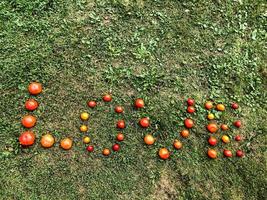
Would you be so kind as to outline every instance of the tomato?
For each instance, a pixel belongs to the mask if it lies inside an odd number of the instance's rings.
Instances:
[[[83,142],[86,144],[90,143],[91,140],[90,137],[87,136],[83,138]]]
[[[83,132],[87,132],[88,131],[88,127],[85,125],[81,125],[80,127],[80,131]]]
[[[243,157],[244,156],[244,152],[241,150],[237,150],[236,152],[236,156],[239,157]]]
[[[216,107],[217,110],[220,111],[224,111],[225,110],[225,106],[222,104],[217,104]]]
[[[36,95],[41,93],[42,91],[42,85],[40,83],[36,82],[33,82],[29,84],[28,89],[29,93],[33,95]]]
[[[144,100],[139,98],[135,100],[135,107],[138,108],[143,108],[144,106]]]
[[[120,147],[120,145],[118,144],[114,144],[112,147],[113,151],[119,151]]]
[[[232,103],[231,107],[233,108],[231,109],[235,109],[235,110],[239,108],[239,105],[236,103]]]
[[[186,128],[192,128],[194,125],[194,123],[192,119],[188,118],[184,120],[184,124]]]
[[[115,110],[116,113],[122,113],[124,111],[123,107],[120,106],[116,106],[114,110]]]
[[[20,136],[19,139],[20,144],[24,146],[29,146],[34,144],[35,140],[35,134],[31,131],[27,131],[23,132]]]
[[[25,102],[25,106],[26,110],[33,111],[38,108],[38,104],[39,105],[37,101],[33,99],[29,99]]]
[[[188,98],[187,101],[188,106],[193,106],[195,102],[194,99]]]
[[[242,121],[238,120],[234,122],[234,126],[238,128],[240,128],[242,123],[240,122]]]
[[[81,112],[80,118],[84,121],[88,120],[89,118],[89,114],[87,112],[83,112],[82,114]]]
[[[205,104],[205,108],[208,110],[212,109],[213,107],[213,103],[211,101],[207,101]]]
[[[229,136],[225,135],[222,136],[222,141],[225,143],[230,143],[230,139]]]
[[[170,157],[170,153],[168,149],[166,148],[161,148],[158,153],[159,157],[164,160],[168,159]]]
[[[27,115],[23,117],[21,121],[22,125],[27,128],[32,128],[34,125],[35,127],[35,125],[37,121],[36,117],[31,115]]]
[[[217,143],[217,139],[215,137],[211,136],[210,136],[208,140],[208,142],[211,146],[215,146]]]
[[[89,152],[93,152],[94,150],[94,146],[91,145],[89,146],[85,149]]]
[[[72,148],[73,141],[69,138],[65,138],[61,140],[60,143],[61,148],[65,149],[63,150],[68,150]]]
[[[40,142],[42,147],[47,148],[49,148],[53,146],[55,142],[55,139],[52,135],[48,133],[48,134],[43,135]]]
[[[216,150],[212,149],[208,149],[208,152],[207,153],[208,157],[213,159],[217,158],[217,154]]]
[[[181,149],[182,147],[182,143],[178,140],[174,140],[173,145],[174,148],[177,149]]]
[[[195,112],[195,108],[192,106],[188,106],[187,108],[187,112],[190,113],[194,113]]]
[[[208,114],[207,118],[210,120],[212,120],[216,117],[215,116],[213,113],[209,113],[211,114]]]
[[[125,121],[123,120],[118,120],[117,124],[117,128],[124,129],[126,125],[125,126]]]
[[[224,124],[222,124],[221,127],[222,130],[225,131],[229,129],[228,125]]]
[[[190,131],[185,129],[181,131],[180,134],[183,138],[188,138],[190,134],[189,132]]]
[[[146,128],[150,126],[149,118],[147,117],[140,119],[139,123],[141,127]]]
[[[210,133],[214,133],[217,132],[218,128],[216,124],[212,123],[211,123],[209,124],[208,124],[206,128],[207,128],[207,129]]]
[[[107,94],[103,96],[103,101],[108,102],[110,102],[112,99],[111,95]]]
[[[224,156],[227,157],[232,157],[232,152],[229,150],[225,149],[223,152]]]
[[[116,136],[117,141],[123,141],[124,139],[124,135],[122,133],[118,133],[117,138]]]
[[[87,104],[90,108],[92,108],[96,107],[97,103],[94,101],[88,101]]]
[[[235,138],[236,141],[241,141],[242,139],[243,138],[239,135],[236,135]]]
[[[153,145],[155,141],[155,139],[151,134],[147,134],[144,138],[144,140],[145,144],[149,145]]]
[[[111,153],[109,149],[105,148],[102,152],[103,155],[105,156],[109,156],[110,154]]]

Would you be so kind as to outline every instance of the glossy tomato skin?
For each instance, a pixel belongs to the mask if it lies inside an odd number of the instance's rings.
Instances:
[[[19,138],[19,141],[22,146],[30,146],[34,144],[35,140],[35,134],[31,131],[26,131],[22,133]]]
[[[225,131],[229,129],[229,128],[226,124],[222,124],[221,127],[222,130]]]
[[[25,106],[26,110],[31,111],[33,111],[37,109],[39,104],[38,103],[35,99],[29,99],[25,102]]]
[[[193,106],[195,103],[194,99],[190,98],[188,98],[187,101],[188,106]]]
[[[102,152],[103,155],[105,156],[109,156],[110,154],[111,153],[109,149],[105,148]]]
[[[192,119],[188,118],[184,120],[184,123],[185,127],[189,129],[193,127],[194,125],[194,123]]]
[[[185,129],[181,131],[180,134],[183,138],[188,138],[190,134],[189,130]]]
[[[35,116],[29,115],[27,115],[23,117],[21,121],[22,125],[27,128],[33,128],[31,127],[35,126],[37,120]]]
[[[236,141],[241,141],[242,139],[243,138],[239,135],[236,135],[235,138]]]
[[[60,143],[61,148],[65,149],[63,150],[68,150],[72,148],[73,141],[69,138],[65,138],[61,140]]]
[[[125,126],[125,121],[123,120],[119,120],[117,123],[117,128],[122,129],[124,129],[126,125]]]
[[[207,128],[207,129],[210,133],[214,133],[217,132],[218,128],[216,124],[212,123],[211,123],[209,124],[208,124],[206,128]]]
[[[96,101],[88,101],[87,103],[88,107],[92,108],[96,107],[97,104]]]
[[[234,126],[238,128],[240,128],[242,124],[240,120],[238,120],[234,122]]]
[[[155,141],[155,139],[151,134],[147,134],[144,138],[144,140],[145,144],[149,145],[153,145]]]
[[[237,150],[236,152],[236,156],[239,157],[243,157],[245,155],[243,151],[241,150]]]
[[[139,98],[135,100],[135,107],[138,108],[143,108],[144,106],[144,100],[140,98]]]
[[[232,152],[229,150],[225,149],[223,152],[224,156],[227,157],[232,157]]]
[[[208,140],[208,142],[211,146],[215,146],[217,143],[217,139],[214,137],[210,136]]]
[[[118,142],[119,141],[123,141],[124,139],[124,135],[122,133],[118,133],[116,138]]]
[[[149,118],[145,117],[145,118],[140,119],[139,123],[141,127],[146,128],[150,126]]]
[[[195,112],[195,108],[192,106],[188,106],[187,108],[187,112],[190,113],[194,113]]]
[[[217,157],[217,152],[213,149],[209,149],[207,153],[208,157],[212,159],[218,158]]]
[[[28,89],[29,93],[33,95],[37,95],[41,93],[42,91],[42,85],[40,83],[36,82],[33,82],[29,84]]]
[[[107,94],[103,96],[103,101],[108,102],[110,102],[112,100],[112,96],[108,94]]]
[[[123,113],[124,111],[123,107],[121,106],[116,106],[114,110],[115,110],[116,113]]]
[[[176,149],[181,149],[183,145],[182,144],[179,140],[174,140],[173,147]]]
[[[164,160],[168,159],[170,157],[170,153],[168,149],[166,148],[161,148],[158,153],[159,157]]]
[[[205,104],[205,108],[208,110],[212,109],[213,107],[213,103],[211,101],[207,101]]]
[[[217,104],[216,107],[217,110],[220,111],[224,111],[225,110],[225,106],[222,104]]]
[[[85,149],[89,152],[93,152],[94,150],[94,146],[91,145],[89,146]]]
[[[235,110],[239,108],[239,105],[236,103],[232,103],[231,107],[233,108],[231,109],[235,109]]]
[[[43,135],[40,142],[42,147],[47,148],[49,148],[53,146],[55,142],[55,141],[54,137],[50,134],[49,133],[44,135]]]
[[[120,149],[120,145],[118,144],[114,144],[112,147],[113,151],[119,151]]]

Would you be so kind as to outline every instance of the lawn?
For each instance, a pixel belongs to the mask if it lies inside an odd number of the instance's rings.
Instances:
[[[267,199],[266,146],[266,98],[267,85],[266,48],[266,5],[264,0],[209,0],[203,1],[145,0],[94,0],[42,0],[1,0],[0,5],[0,138],[0,199],[142,199],[245,199]],[[220,142],[215,148],[219,154],[218,159],[209,159],[206,154],[209,147],[207,140],[210,134],[205,130],[207,112],[202,105],[208,100],[225,104],[227,109],[222,114],[216,111],[217,123],[230,123],[237,118],[242,120],[243,125],[241,129],[231,129],[228,133],[231,138],[238,134],[243,134],[244,140],[225,145]],[[37,81],[43,84],[43,93],[35,98],[40,102],[40,107],[32,113],[39,118],[34,130],[37,136],[37,142],[31,148],[21,148],[17,140],[23,129],[20,120],[27,112],[24,108],[25,101],[30,97],[27,91],[27,85],[33,81]],[[128,125],[124,131],[125,139],[121,144],[121,150],[107,157],[101,156],[101,149],[112,146],[117,131],[114,123],[123,116],[113,113],[114,105],[122,105],[125,109],[123,117]],[[95,147],[95,153],[86,153],[82,139],[85,134],[79,131],[80,123],[79,114],[84,111],[90,112],[89,127],[89,134]],[[176,138],[183,142],[183,148],[172,152],[171,158],[165,161],[158,158],[157,153],[160,147],[172,148],[172,141]],[[49,149],[43,149],[39,143],[40,136],[48,131],[56,137],[57,142],[55,146]],[[196,124],[192,130],[188,139],[181,138],[179,134],[183,127],[183,120],[187,117],[192,117]],[[225,147],[235,152],[240,147],[246,154],[244,158],[224,158],[222,152]],[[74,147],[68,151],[61,150],[58,141],[64,137],[74,138]],[[186,99],[190,97],[195,99],[197,112],[193,114],[186,113]],[[136,122],[143,116],[149,116],[152,123],[148,129],[141,129]],[[157,140],[154,146],[146,146],[142,140],[146,133],[153,133]],[[144,109],[137,110],[132,107],[135,98],[144,98],[146,105]],[[86,102],[91,99],[95,99],[101,103],[94,109],[87,108]],[[111,93],[114,101],[104,104],[101,99],[104,93]],[[229,105],[236,101],[241,108],[234,112]],[[218,132],[215,137],[220,138],[224,133]]]

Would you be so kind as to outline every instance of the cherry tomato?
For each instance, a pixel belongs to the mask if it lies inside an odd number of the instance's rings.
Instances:
[[[116,106],[114,110],[115,110],[116,113],[122,113],[124,110],[122,106]]]
[[[239,157],[243,157],[244,156],[244,152],[241,150],[237,150],[236,152],[236,156]]]
[[[209,113],[207,117],[209,120],[213,120],[215,117],[216,116],[212,113]]]
[[[80,116],[81,120],[85,121],[89,119],[89,114],[86,112],[82,112]]]
[[[33,99],[29,99],[25,102],[25,106],[26,110],[33,111],[38,108],[38,104],[39,105],[37,101]]]
[[[187,102],[188,106],[193,106],[195,102],[194,99],[188,98]]]
[[[170,157],[170,153],[168,149],[166,148],[161,148],[158,153],[159,157],[164,160],[168,159]]]
[[[31,131],[27,131],[23,132],[20,136],[19,139],[20,144],[24,146],[29,146],[34,144],[35,140],[35,134]]]
[[[231,107],[233,108],[231,109],[235,109],[235,110],[239,108],[239,105],[236,103],[232,103]]]
[[[211,146],[215,146],[217,143],[217,139],[214,137],[210,136],[208,140],[208,142]]]
[[[103,96],[103,101],[108,102],[110,102],[112,100],[112,96],[108,94],[107,94]]]
[[[149,118],[147,117],[140,119],[139,123],[141,127],[146,128],[150,126]]]
[[[187,108],[187,112],[190,113],[194,113],[195,112],[195,108],[192,106],[188,106]]]
[[[222,138],[221,138],[224,143],[230,143],[230,139],[229,136],[225,135],[223,135]]]
[[[86,150],[89,152],[93,152],[94,150],[94,146],[90,145],[91,146],[87,146]]]
[[[240,120],[238,120],[234,122],[234,126],[238,128],[240,128],[242,124]]]
[[[218,128],[216,124],[212,123],[211,123],[209,124],[208,124],[206,128],[207,128],[207,129],[210,133],[214,133],[217,132]]]
[[[182,147],[182,143],[178,140],[174,140],[173,147],[176,149],[181,149]]]
[[[123,120],[119,120],[117,123],[117,128],[124,129],[126,125],[125,126],[125,121]]]
[[[225,149],[223,152],[224,156],[227,157],[232,157],[232,152],[229,150]]]
[[[118,144],[114,144],[112,147],[113,151],[119,151],[120,147],[120,145]]]
[[[224,124],[222,124],[221,127],[222,130],[225,131],[229,129],[228,125]]]
[[[73,141],[71,141],[73,140],[69,138],[65,138],[61,140],[60,143],[61,148],[65,149],[63,150],[68,150],[72,148]]]
[[[111,153],[109,149],[105,148],[102,152],[103,155],[105,156],[109,156],[110,154]]]
[[[42,147],[47,148],[49,148],[53,146],[55,142],[55,139],[52,135],[48,133],[48,134],[43,135],[40,142]]]
[[[189,129],[193,127],[194,125],[194,123],[192,119],[188,118],[184,120],[184,123],[185,127]]]
[[[153,145],[155,141],[155,139],[151,134],[147,134],[144,138],[144,140],[145,144],[149,145]]]
[[[236,141],[241,141],[242,139],[243,138],[239,135],[236,135],[235,138]]]
[[[208,149],[208,152],[207,153],[208,157],[213,159],[217,158],[217,154],[216,150],[212,149]]]
[[[189,131],[190,130],[185,129],[181,131],[180,134],[183,138],[188,138],[190,134]]]
[[[21,121],[22,125],[27,128],[33,128],[31,127],[35,126],[37,120],[35,116],[29,115],[27,115],[23,117]]]
[[[208,110],[212,109],[213,107],[213,103],[211,101],[207,101],[205,104],[205,108]]]
[[[118,133],[117,138],[116,136],[117,141],[123,141],[124,139],[124,135],[122,133]]]
[[[135,100],[135,107],[138,108],[143,108],[144,106],[144,100],[139,98]]]
[[[29,84],[28,89],[29,93],[33,95],[36,95],[41,93],[42,91],[42,85],[40,83],[36,82],[33,82]]]
[[[96,107],[97,103],[94,101],[88,101],[87,104],[90,108],[92,108]]]
[[[216,107],[217,110],[220,111],[224,111],[225,110],[225,106],[222,104],[217,104]]]

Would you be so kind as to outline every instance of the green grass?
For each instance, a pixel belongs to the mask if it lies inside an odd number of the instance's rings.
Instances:
[[[266,41],[266,6],[264,1],[259,0],[219,1],[171,1],[115,0],[111,1],[97,0],[56,1],[48,0],[2,0],[0,4],[0,93],[0,199],[235,199],[266,199],[266,78],[267,74],[265,45]],[[235,158],[227,159],[223,158],[222,151],[225,146],[220,143],[216,148],[220,154],[218,160],[209,160],[206,155],[208,134],[204,127],[207,122],[205,118],[207,113],[202,105],[208,99],[224,103],[228,106],[225,113],[219,116],[218,124],[224,122],[229,124],[238,117],[243,121],[244,127],[240,130],[232,129],[228,134],[233,138],[236,133],[245,135],[245,140],[239,143],[232,142],[226,147],[234,151],[240,147],[246,152],[246,157],[242,159]],[[41,107],[33,113],[38,117],[38,125],[34,128],[38,141],[43,133],[50,132],[59,140],[67,135],[75,140],[74,148],[70,151],[64,151],[58,148],[58,142],[52,149],[42,149],[38,143],[27,149],[20,148],[17,139],[23,129],[20,124],[21,117],[27,113],[23,108],[25,100],[29,97],[26,85],[35,80],[42,82],[44,89],[43,93],[37,97]],[[115,122],[121,117],[113,113],[113,105],[122,104],[126,110],[124,117],[128,125],[125,131],[126,140],[122,144],[121,152],[112,154],[108,159],[100,155],[102,148],[111,146],[117,131],[114,127]],[[185,113],[185,101],[189,96],[197,101],[197,113],[191,117],[197,122],[189,139],[181,139],[178,133],[183,127],[183,119],[189,115]],[[88,110],[91,114],[89,134],[96,149],[96,153],[88,155],[82,142],[83,135],[78,130],[80,124],[79,113]],[[183,150],[173,152],[170,160],[164,162],[156,157],[159,148],[165,146],[171,149],[172,142],[176,137],[185,144]],[[108,92],[112,93],[114,101],[108,104],[103,104],[93,111],[86,107],[86,101],[90,99],[100,100],[102,95]],[[136,123],[139,117],[150,116],[153,125],[147,130],[142,130]],[[156,144],[151,147],[145,146],[142,141],[144,135],[151,131],[157,138]],[[132,108],[132,103],[136,97],[145,98],[146,109],[137,111]],[[237,101],[242,109],[234,112],[229,107],[229,103]],[[215,136],[221,137],[221,132]]]

